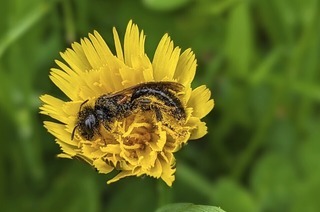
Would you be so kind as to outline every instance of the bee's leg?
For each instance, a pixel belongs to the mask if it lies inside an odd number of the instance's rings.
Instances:
[[[125,94],[124,97],[123,95],[121,99],[117,101],[117,104],[124,104],[128,99],[128,98]]]
[[[131,115],[133,110],[134,110],[136,106],[133,105],[133,102],[129,102],[125,103],[117,105],[117,111],[116,118],[123,119],[121,118],[125,118]]]
[[[151,108],[155,113],[157,121],[162,121],[163,119],[163,118],[160,108],[155,105],[151,105]]]
[[[109,131],[111,130],[111,128],[107,122],[104,122],[103,125],[104,128]]]
[[[108,130],[110,129],[105,128],[108,126],[104,124],[103,125],[102,123],[102,127],[101,126],[101,124],[96,131],[96,133],[95,131],[96,135],[98,135],[100,139],[104,144],[105,145],[107,145],[106,141],[102,133],[101,132],[102,129],[101,128],[105,127],[104,128]]]
[[[132,108],[133,110],[137,108],[139,108],[143,111],[147,111],[151,110],[155,112],[156,117],[157,121],[162,121],[163,119],[162,112],[161,114],[161,109],[148,98],[146,98],[140,97],[132,102]]]
[[[139,108],[144,111],[150,110],[152,108],[150,108],[152,101],[150,99],[141,97],[141,98],[136,99],[132,102],[131,107],[134,110],[138,108]]]

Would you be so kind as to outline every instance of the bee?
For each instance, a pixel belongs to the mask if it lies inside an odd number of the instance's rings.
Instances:
[[[71,139],[73,140],[76,129],[78,129],[80,135],[87,140],[92,140],[95,134],[99,134],[99,131],[101,124],[105,129],[110,130],[110,125],[116,120],[120,120],[129,116],[139,111],[154,111],[157,121],[162,121],[163,117],[162,112],[167,113],[179,121],[184,120],[186,116],[184,107],[181,101],[177,96],[177,94],[183,91],[184,86],[175,82],[148,82],[139,84],[111,94],[104,94],[96,99],[94,106],[84,106],[89,100],[84,101],[80,106],[76,124],[71,135]]]

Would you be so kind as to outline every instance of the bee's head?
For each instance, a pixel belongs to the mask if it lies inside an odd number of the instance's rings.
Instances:
[[[75,132],[75,131],[77,128],[79,132],[82,137],[88,140],[91,140],[98,129],[99,125],[99,121],[96,114],[94,109],[92,107],[86,106],[79,111],[78,116],[78,120],[76,125],[72,132],[71,139],[73,139]]]

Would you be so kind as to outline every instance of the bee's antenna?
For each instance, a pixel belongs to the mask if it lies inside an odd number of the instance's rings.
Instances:
[[[74,128],[71,135],[71,140],[73,140],[75,133],[76,130],[79,125],[78,123]]]
[[[71,140],[73,140],[75,133],[75,132],[77,128],[78,126],[79,128],[79,124],[77,124],[74,128],[71,135]],[[90,100],[88,99],[86,100],[82,103],[81,103],[79,111],[81,111],[82,108],[84,104],[88,102]]]
[[[89,101],[89,99],[85,100],[82,104],[81,102],[80,109],[79,110],[81,111],[83,105]]]

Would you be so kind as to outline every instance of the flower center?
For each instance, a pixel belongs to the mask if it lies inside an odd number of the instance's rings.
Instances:
[[[121,120],[116,120],[113,125],[111,130],[108,130],[101,126],[100,133],[95,141],[93,141],[91,146],[98,151],[102,151],[103,157],[107,164],[121,170],[132,170],[138,167],[138,168],[149,169],[155,165],[158,155],[164,152],[173,152],[179,149],[185,141],[187,141],[189,137],[188,131],[189,129],[185,126],[164,114],[164,118],[163,121],[157,121],[156,114],[151,110],[149,111],[139,111]]]

